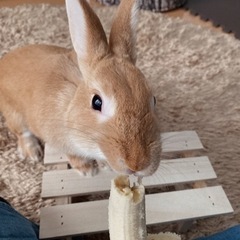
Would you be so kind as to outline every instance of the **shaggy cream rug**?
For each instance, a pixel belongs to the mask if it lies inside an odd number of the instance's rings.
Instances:
[[[240,222],[240,108],[240,42],[225,34],[210,31],[187,23],[181,20],[169,18],[162,15],[149,12],[142,12],[139,20],[138,51],[138,65],[147,77],[154,90],[158,101],[157,110],[163,131],[186,130],[197,130],[206,149],[206,153],[209,157],[218,175],[218,182],[222,184],[235,210],[234,214],[202,220],[198,222],[184,238],[188,239],[209,234],[224,229]],[[27,44],[39,43],[54,44],[67,47],[71,46],[64,7],[55,7],[47,5],[37,5],[35,6],[22,6],[10,9],[6,8],[0,9],[0,57],[12,49]],[[37,163],[27,160],[20,160],[17,153],[15,139],[5,126],[2,116],[0,116],[0,195],[4,197],[18,210],[23,214],[33,220],[38,221],[39,217],[39,208],[45,205],[52,204],[52,200],[42,201],[40,197],[42,172],[46,169],[41,162]],[[116,8],[103,7],[97,10],[107,32],[109,32],[111,18]],[[96,238],[90,236],[86,239],[105,239],[100,236]]]

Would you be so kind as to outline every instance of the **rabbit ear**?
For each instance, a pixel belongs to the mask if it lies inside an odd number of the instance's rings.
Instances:
[[[107,39],[104,31],[99,19],[90,6],[85,0],[66,0],[66,7],[68,19],[71,38],[74,49],[77,54],[79,62],[90,64],[92,64],[94,60],[101,58],[107,54],[108,48]]]
[[[111,51],[117,55],[121,57],[129,58],[134,64],[136,61],[136,51],[135,47],[136,39],[136,28],[137,18],[140,2],[139,4],[139,0],[121,0],[121,2],[118,8],[117,14],[112,27],[110,34],[110,38],[109,43]]]

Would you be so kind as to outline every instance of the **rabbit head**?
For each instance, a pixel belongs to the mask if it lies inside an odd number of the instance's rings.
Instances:
[[[76,123],[70,127],[73,129],[78,129],[82,138],[68,132],[72,138],[71,142],[74,148],[78,149],[79,153],[87,158],[95,158],[98,160],[106,160],[115,171],[125,174],[148,175],[152,174],[157,168],[159,164],[161,151],[160,134],[159,128],[154,108],[155,108],[156,100],[142,72],[135,66],[136,58],[135,39],[136,41],[136,27],[138,7],[138,1],[132,0],[122,0],[120,5],[110,33],[109,43],[99,19],[89,5],[85,0],[66,0],[66,4],[71,38],[76,56],[76,62],[80,70],[81,74],[74,99],[70,105],[68,111],[68,120],[69,124]]]

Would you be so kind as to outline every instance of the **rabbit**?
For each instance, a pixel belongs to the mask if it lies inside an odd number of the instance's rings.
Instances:
[[[70,33],[73,49],[67,49],[55,46],[41,45],[29,45],[11,51],[0,60],[0,110],[5,118],[7,126],[18,138],[18,148],[23,157],[39,162],[43,157],[43,150],[41,142],[50,144],[66,154],[72,167],[78,169],[83,175],[94,176],[98,171],[98,166],[95,161],[106,161],[113,170],[121,174],[133,174],[137,176],[145,176],[153,174],[159,165],[161,150],[160,130],[155,109],[156,101],[144,75],[136,66],[136,27],[139,2],[134,0],[122,0],[119,6],[113,23],[108,41],[99,19],[86,0],[66,0],[66,7]]]

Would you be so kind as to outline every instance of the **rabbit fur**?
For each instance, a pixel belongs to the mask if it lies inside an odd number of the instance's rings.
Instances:
[[[73,49],[67,49],[55,46],[41,45],[30,45],[11,51],[0,60],[0,110],[3,114],[10,129],[17,137],[19,150],[22,156],[35,160],[40,160],[43,156],[42,142],[50,144],[68,155],[71,165],[86,175],[94,175],[97,171],[96,161],[106,161],[116,171],[123,174],[150,175],[158,168],[161,151],[160,131],[154,107],[155,99],[145,77],[135,65],[136,59],[136,27],[138,7],[138,1],[132,0],[122,0],[117,12],[108,41],[99,19],[85,0],[66,0],[66,6]]]

